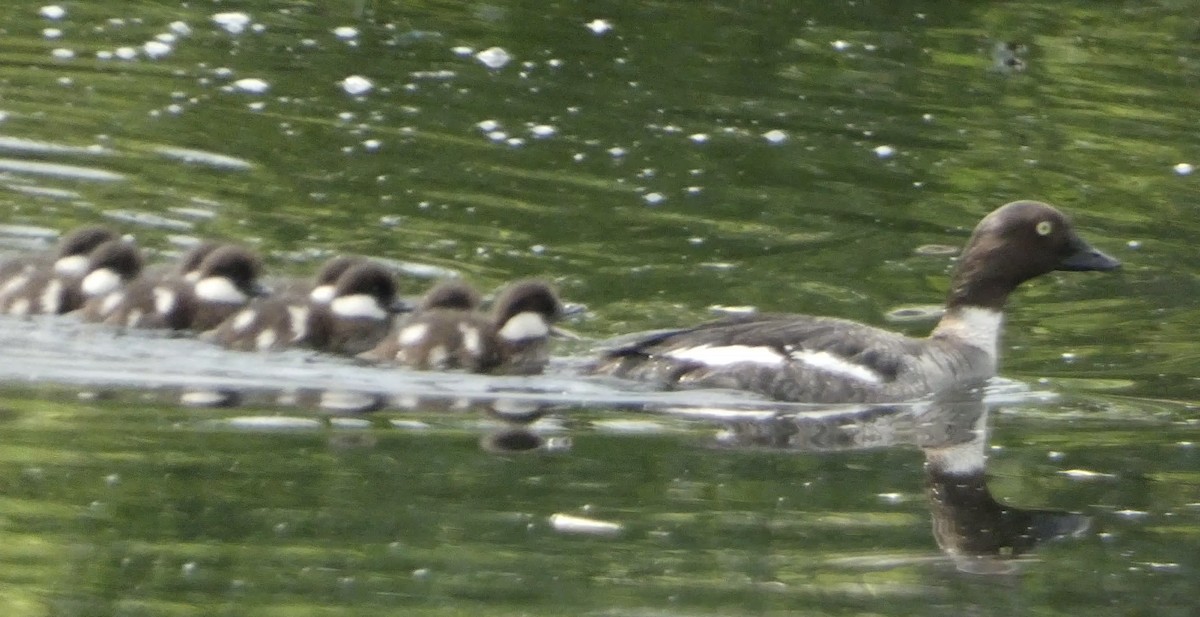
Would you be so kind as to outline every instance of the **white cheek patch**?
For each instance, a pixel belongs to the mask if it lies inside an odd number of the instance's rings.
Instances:
[[[121,277],[115,272],[108,268],[101,268],[91,272],[84,277],[81,283],[81,290],[89,297],[98,297],[113,291],[117,289],[121,284]]]
[[[388,317],[388,312],[382,308],[374,297],[363,293],[335,298],[330,303],[331,311],[339,317],[352,318],[361,318],[383,320]]]
[[[197,281],[194,286],[196,296],[203,301],[225,304],[243,304],[248,301],[249,297],[235,286],[229,278],[222,276],[212,276]]]
[[[266,329],[259,333],[255,339],[256,349],[260,351],[265,351],[271,348],[278,339],[277,332],[273,329]]]
[[[253,325],[257,317],[257,311],[250,309],[246,309],[237,313],[232,322],[231,327],[234,332],[239,334],[244,332]]]
[[[708,345],[670,350],[662,355],[672,358],[696,362],[709,366],[723,366],[742,363],[751,363],[772,366],[782,366],[787,359],[774,348],[765,346],[731,345],[713,346]]]
[[[39,299],[41,312],[48,314],[56,314],[61,304],[63,287],[61,281],[57,279],[52,279],[46,286]]]
[[[290,341],[292,343],[300,342],[305,339],[308,333],[308,320],[310,311],[307,307],[301,306],[287,306],[293,335]]]
[[[789,356],[794,360],[817,369],[840,376],[847,377],[870,383],[882,383],[882,377],[870,368],[853,362],[825,351],[798,350],[790,352]]]
[[[155,312],[160,315],[166,315],[171,313],[175,307],[177,297],[175,292],[169,288],[161,287],[155,287],[153,290]]]
[[[70,255],[57,259],[54,265],[54,269],[55,273],[66,276],[76,277],[83,276],[87,271],[89,259],[83,255]]]
[[[467,324],[459,324],[458,328],[462,336],[462,346],[472,357],[479,357],[482,353],[482,345],[481,334],[478,328]]]
[[[429,328],[427,324],[414,324],[402,328],[398,334],[397,338],[398,344],[402,347],[407,347],[420,344],[425,338],[428,332]]]
[[[517,341],[543,337],[549,334],[549,326],[541,314],[532,312],[522,312],[508,319],[498,333],[501,338],[510,341]]]
[[[318,286],[312,289],[309,295],[311,301],[320,304],[328,304],[334,299],[335,289],[333,285],[326,284]]]

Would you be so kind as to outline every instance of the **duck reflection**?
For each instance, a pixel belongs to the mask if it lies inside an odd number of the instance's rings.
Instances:
[[[569,436],[561,435],[548,435],[562,428],[551,421],[538,422],[551,413],[562,409],[563,405],[538,399],[499,393],[490,397],[466,397],[454,395],[391,396],[385,393],[350,390],[303,388],[279,392],[254,392],[220,388],[185,388],[178,393],[178,400],[183,406],[197,408],[263,407],[271,410],[290,409],[306,416],[315,410],[328,417],[335,429],[339,417],[360,415],[387,409],[461,415],[478,414],[486,418],[479,425],[485,430],[479,441],[481,449],[496,454],[511,454],[533,452],[559,452],[569,450],[573,444]],[[296,424],[288,420],[308,420],[307,427],[319,426],[310,418],[290,418],[285,415],[231,417],[231,424],[244,419],[276,418],[274,423],[265,421],[248,423],[257,430],[294,429]],[[376,440],[342,439],[335,437],[340,450],[356,445],[373,446]],[[393,426],[403,426],[403,421],[394,421]]]
[[[1031,509],[1007,505],[996,500],[987,486],[986,463],[988,412],[981,387],[946,392],[935,400],[918,404],[845,408],[831,411],[780,415],[730,424],[720,437],[722,445],[737,447],[766,447],[813,452],[838,451],[916,445],[924,454],[924,492],[930,504],[934,540],[942,551],[953,560],[959,570],[982,574],[1003,574],[1016,570],[1016,558],[1052,539],[1081,536],[1090,528],[1090,518],[1080,514],[1050,509]]]

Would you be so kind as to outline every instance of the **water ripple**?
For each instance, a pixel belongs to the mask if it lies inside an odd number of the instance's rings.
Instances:
[[[114,172],[96,168],[55,163],[38,162],[4,158],[0,160],[0,170],[14,173],[55,177],[67,179],[108,182],[125,180],[127,176]]]

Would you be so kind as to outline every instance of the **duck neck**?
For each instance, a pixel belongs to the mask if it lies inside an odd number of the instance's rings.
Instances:
[[[998,308],[974,305],[957,304],[947,306],[946,311],[931,334],[931,338],[940,339],[948,339],[977,348],[986,353],[994,365],[998,356],[999,341],[1003,323],[1003,312]]]

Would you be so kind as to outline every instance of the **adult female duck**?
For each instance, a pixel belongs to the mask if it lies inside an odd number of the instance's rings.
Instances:
[[[650,333],[608,350],[590,370],[594,373],[657,382],[666,387],[733,388],[757,392],[779,400],[821,403],[867,403],[911,400],[957,384],[995,376],[1004,305],[1008,297],[1021,283],[1052,271],[1107,271],[1117,269],[1121,263],[1097,250],[1077,235],[1067,217],[1046,203],[1019,200],[998,208],[978,223],[961,256],[952,280],[942,319],[927,338],[914,338],[844,319],[788,314],[749,314],[687,328]]]

